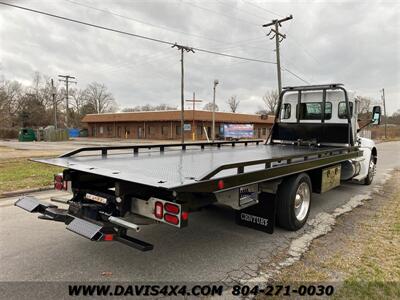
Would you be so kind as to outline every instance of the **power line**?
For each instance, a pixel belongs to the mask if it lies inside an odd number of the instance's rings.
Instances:
[[[248,1],[243,1],[246,3],[252,6],[265,11],[269,13],[280,17],[284,17],[283,15],[276,13],[270,10],[266,9],[265,8],[255,4]]]
[[[300,80],[307,84],[311,84],[310,82],[304,79],[298,75],[284,67],[282,67],[283,70],[291,74]]]
[[[142,24],[153,27],[168,31],[186,35],[208,40],[213,41],[219,43],[224,43],[226,42],[222,41],[203,36],[182,31],[169,28],[169,27],[158,25],[153,24],[149,22],[130,17],[105,9],[103,9],[91,6],[70,0],[64,0],[71,3],[72,3],[76,5],[106,13],[122,18]]]
[[[171,42],[159,39],[137,34],[132,33],[99,25],[78,20],[37,10],[13,4],[2,2],[0,0],[0,4],[12,7],[31,12],[39,14],[44,15],[58,19],[83,25],[91,27],[121,34],[142,39],[172,46],[174,46],[176,43]],[[268,61],[260,59],[246,57],[224,53],[219,52],[195,47],[190,47],[194,50],[205,53],[226,57],[242,60],[262,63],[271,64],[276,64],[276,62]],[[305,82],[307,82],[299,76],[293,72],[285,68],[285,70],[297,78]]]
[[[278,87],[278,93],[281,93],[282,89],[281,76],[280,55],[280,49],[279,45],[281,41],[283,41],[286,37],[286,35],[279,32],[279,27],[281,27],[283,22],[289,21],[293,18],[291,14],[290,16],[287,17],[282,19],[275,19],[273,20],[269,23],[262,25],[262,27],[269,27],[273,26],[274,28],[270,29],[270,32],[266,35],[268,36],[272,34],[273,34],[271,38],[269,39],[271,39],[275,38],[276,50],[276,56]]]
[[[238,44],[251,41],[264,39],[263,37],[248,39],[240,41],[228,42],[214,39],[200,35],[190,33],[178,30],[172,29],[168,27],[154,24],[134,18],[119,14],[114,12],[107,9],[102,9],[95,7],[94,7],[71,0],[63,0],[72,3],[76,5],[103,12],[122,18],[123,18],[136,22],[146,25],[161,29],[194,37],[208,40],[222,44],[227,45],[234,44]],[[255,15],[247,12],[243,11],[256,17],[261,18],[261,17]],[[227,4],[219,2],[221,3],[219,4],[226,5],[228,5]],[[234,7],[236,9],[240,11],[241,11],[241,9]],[[225,46],[224,48],[221,49],[225,49]]]
[[[244,13],[251,16],[264,20],[266,18],[253,14],[255,13],[252,13],[237,7],[231,4],[224,3],[224,2],[220,0],[215,0],[222,5],[239,11],[240,12]]]
[[[59,78],[63,78],[64,79],[59,79],[60,82],[65,82],[66,88],[66,115],[65,113],[66,128],[69,128],[69,120],[68,116],[69,112],[69,83],[78,83],[75,81],[71,81],[71,79],[76,79],[76,77],[68,75],[58,75]]]
[[[231,16],[218,12],[214,11],[214,10],[191,3],[182,1],[183,4],[190,5],[190,6],[198,8],[203,10],[208,11],[215,14],[223,16],[231,20],[234,19],[235,19],[244,23],[250,24],[255,26],[259,26],[259,24],[251,22],[248,21],[243,19]]]
[[[201,52],[222,56],[239,59],[256,62],[271,64],[276,64],[276,62],[269,61],[252,58],[248,58],[239,56],[222,53],[217,52],[209,50],[199,48],[191,47],[195,50]]]
[[[40,14],[67,21],[100,29],[121,34],[130,36],[142,39],[160,43],[168,45],[173,46],[175,43],[159,39],[141,35],[132,33],[99,25],[82,21],[49,13],[33,9],[12,4],[3,2],[0,2],[0,4]],[[197,51],[227,57],[257,62],[271,64],[277,64],[274,62],[257,59],[228,54],[200,48],[190,47]]]

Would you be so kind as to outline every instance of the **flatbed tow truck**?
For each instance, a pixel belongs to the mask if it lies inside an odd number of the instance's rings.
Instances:
[[[153,245],[134,237],[134,232],[149,224],[162,223],[181,228],[188,226],[191,214],[206,206],[218,203],[232,207],[236,212],[236,222],[241,225],[270,233],[274,230],[275,223],[288,230],[297,230],[304,225],[310,212],[312,193],[324,193],[339,185],[343,181],[360,181],[367,185],[372,182],[377,161],[377,151],[372,140],[358,137],[357,112],[359,105],[353,94],[349,92],[340,84],[285,87],[280,95],[275,120],[267,140],[219,141],[213,143],[161,144],[81,148],[54,158],[34,160],[38,162],[64,167],[63,173],[54,176],[55,189],[69,191],[72,195],[71,199],[65,202],[69,208],[64,209],[52,204],[41,202],[31,196],[25,196],[16,201],[15,205],[29,212],[40,214],[39,218],[66,223],[67,229],[94,241],[118,241],[140,250],[145,251],[153,249]],[[380,124],[380,106],[375,106],[371,123]]]

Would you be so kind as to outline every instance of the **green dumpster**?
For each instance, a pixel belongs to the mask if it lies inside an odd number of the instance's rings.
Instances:
[[[19,135],[18,140],[21,142],[34,141],[36,140],[36,136],[35,131],[31,128],[23,128],[19,131]]]

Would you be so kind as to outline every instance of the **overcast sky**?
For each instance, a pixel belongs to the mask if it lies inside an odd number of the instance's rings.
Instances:
[[[129,32],[200,48],[275,62],[274,42],[264,35],[269,32],[260,25],[293,13],[293,20],[283,23],[281,30],[288,38],[281,43],[282,65],[305,80],[314,84],[340,82],[360,95],[368,96],[378,101],[380,97],[380,88],[385,87],[388,113],[400,109],[400,7],[399,1],[260,1],[246,0],[230,1],[226,0],[204,1],[180,0],[106,0],[100,1],[76,0],[6,1],[11,3]],[[177,107],[180,102],[180,53],[170,46],[76,24],[0,5],[0,75],[7,80],[19,80],[28,85],[35,71],[56,78],[58,74],[68,74],[77,77],[79,88],[83,88],[89,83],[95,81],[103,83],[109,88],[121,108],[139,105],[166,103]],[[267,90],[276,88],[276,65],[245,61],[198,52],[185,54],[185,98],[190,99],[195,91],[197,99],[212,101],[212,87],[214,79],[218,79],[220,83],[217,88],[217,102],[221,110],[227,110],[226,99],[235,94],[240,101],[239,112],[252,113],[262,107],[261,98]],[[301,85],[305,83],[287,72],[283,72],[283,85]]]

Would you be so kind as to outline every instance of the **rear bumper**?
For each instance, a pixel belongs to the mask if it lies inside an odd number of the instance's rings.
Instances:
[[[47,220],[62,222],[66,224],[66,229],[86,238],[92,241],[110,241],[114,240],[118,241],[142,251],[153,250],[153,245],[136,239],[127,235],[127,228],[119,227],[114,224],[107,224],[79,218],[68,213],[68,210],[59,208],[55,205],[42,202],[31,196],[25,196],[16,201],[14,205],[23,209],[31,213],[38,213],[40,214],[39,218]]]

